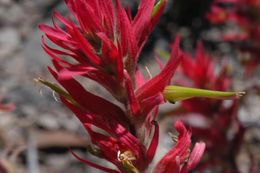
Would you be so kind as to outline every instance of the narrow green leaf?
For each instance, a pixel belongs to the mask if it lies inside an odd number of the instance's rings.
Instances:
[[[62,96],[72,103],[72,104],[77,105],[79,104],[72,98],[72,96],[59,86],[57,84],[49,82],[50,81],[46,81],[40,78],[36,79],[34,79],[35,81],[43,84],[54,91],[61,96]]]
[[[217,91],[201,89],[185,87],[177,86],[167,86],[164,91],[163,94],[166,100],[167,100],[170,102],[174,103],[174,102],[188,99],[196,97],[205,98],[222,99],[226,100],[227,99],[231,99],[240,97],[244,95],[246,93],[244,92],[229,92]]]

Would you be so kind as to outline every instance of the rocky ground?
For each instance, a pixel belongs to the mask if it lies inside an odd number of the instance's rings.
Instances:
[[[67,147],[71,147],[85,154],[84,150],[88,142],[86,135],[79,122],[71,113],[61,105],[55,94],[48,89],[34,82],[34,78],[41,77],[45,79],[52,79],[46,69],[47,65],[50,64],[49,59],[41,49],[41,34],[36,26],[40,23],[50,23],[50,17],[52,9],[55,8],[63,14],[66,14],[66,7],[58,0],[0,0],[0,95],[4,98],[3,102],[14,102],[16,105],[16,109],[10,113],[4,112],[0,112],[0,162],[7,167],[11,173],[73,173],[93,172],[87,167],[78,161],[67,151]],[[241,118],[250,129],[245,140],[252,144],[251,139],[256,143],[250,147],[259,147],[260,107],[260,99],[255,90],[245,97],[244,105],[241,108],[240,112]],[[242,79],[238,76],[236,81],[238,89],[244,89],[251,85],[259,86],[259,75],[258,71],[252,78]],[[154,45],[159,45],[167,43],[163,38]],[[259,160],[259,150],[253,149],[258,152],[257,156]]]
[[[18,1],[12,0],[0,0],[0,59],[1,63],[0,68],[0,92],[3,97],[5,102],[14,102],[16,105],[16,110],[9,113],[5,112],[1,113],[0,120],[0,147],[1,161],[10,168],[10,172],[25,173],[30,173],[47,172],[51,173],[68,172],[86,172],[86,168],[72,157],[67,151],[67,147],[83,148],[86,144],[86,138],[79,134],[82,132],[80,124],[69,111],[63,108],[52,92],[44,87],[34,82],[34,78],[40,77],[45,78],[50,78],[45,68],[49,63],[49,59],[43,52],[41,48],[41,34],[38,29],[37,25],[42,22],[50,23],[50,11],[55,7],[61,10],[65,9],[64,6],[59,6],[58,1],[52,0],[22,0]]]

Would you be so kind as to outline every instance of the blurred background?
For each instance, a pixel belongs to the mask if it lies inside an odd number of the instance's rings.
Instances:
[[[260,1],[244,0],[233,1],[229,0],[169,0],[163,16],[144,49],[139,64],[144,70],[149,68],[149,73],[155,75],[159,70],[154,59],[155,55],[159,55],[162,61],[167,62],[169,46],[177,34],[181,36],[182,40],[181,48],[187,53],[187,58],[177,71],[171,83],[185,86],[189,86],[208,89],[246,91],[247,95],[239,100],[231,101],[191,100],[180,103],[163,105],[160,110],[159,120],[161,124],[161,139],[157,159],[173,145],[170,134],[175,132],[172,129],[174,120],[181,118],[193,131],[193,142],[202,140],[206,142],[208,148],[204,158],[195,172],[222,173],[255,173],[260,172],[260,60]],[[0,0],[0,143],[0,173],[68,173],[99,172],[81,163],[72,156],[68,149],[70,147],[88,157],[86,150],[89,141],[86,133],[79,122],[72,113],[63,106],[52,91],[34,81],[37,77],[52,80],[46,67],[50,64],[49,58],[43,51],[41,47],[41,33],[38,28],[38,24],[42,23],[51,24],[51,17],[54,9],[58,10],[63,16],[69,16],[68,11],[62,0]],[[129,4],[133,15],[137,11],[138,0],[121,0],[125,4]],[[95,85],[90,84],[93,90],[98,89]]]

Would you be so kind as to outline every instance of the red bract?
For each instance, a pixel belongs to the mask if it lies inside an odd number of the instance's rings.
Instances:
[[[184,113],[188,118],[195,116],[198,118],[202,118],[207,123],[202,126],[195,125],[191,123],[191,127],[194,138],[206,140],[207,148],[206,152],[209,158],[204,162],[204,166],[201,167],[200,171],[207,168],[214,170],[218,169],[223,173],[237,173],[238,171],[237,166],[234,164],[236,156],[238,153],[245,129],[239,121],[237,113],[238,107],[238,100],[230,100],[228,105],[226,101],[220,100],[212,100],[200,98],[192,99],[183,101],[181,105],[185,108]],[[224,67],[221,68],[219,73],[214,72],[216,65],[213,61],[211,56],[204,51],[202,44],[199,44],[196,51],[195,59],[188,55],[185,55],[181,65],[182,69],[182,73],[190,83],[190,86],[213,90],[227,90],[232,82],[227,75],[227,69]],[[232,132],[232,138],[228,138],[228,134]]]
[[[203,143],[196,143],[191,153],[190,154],[191,138],[191,132],[185,128],[185,127],[181,121],[177,121],[175,124],[175,127],[179,134],[178,136],[177,143],[159,162],[154,170],[154,173],[186,173],[197,165],[201,158],[204,152],[205,148],[205,144]]]
[[[247,69],[250,73],[254,68],[258,66],[260,62],[259,58],[260,50],[259,52],[260,45],[259,41],[260,37],[260,12],[259,14],[260,6],[260,0],[215,0],[213,4],[211,12],[207,15],[210,21],[215,24],[219,24],[234,23],[239,29],[235,31],[233,30],[230,32],[224,33],[223,40],[228,41],[234,42],[242,52],[249,53],[250,57],[249,61],[247,63]],[[228,7],[223,7],[228,4]],[[248,54],[247,57],[248,59]]]
[[[98,157],[105,159],[115,165],[117,169],[111,169],[89,161],[82,159],[74,153],[72,154],[83,162],[98,169],[108,172],[132,172],[136,173],[145,171],[152,160],[155,154],[159,138],[159,128],[155,118],[157,114],[159,104],[164,102],[162,94],[165,87],[169,82],[182,58],[182,54],[179,48],[179,37],[175,42],[172,48],[171,58],[159,74],[147,81],[143,77],[137,65],[137,61],[140,53],[145,43],[163,11],[166,1],[162,0],[155,5],[155,0],[141,0],[136,16],[132,17],[129,11],[125,10],[122,6],[119,0],[114,3],[110,0],[65,0],[66,4],[77,22],[75,24],[72,19],[63,17],[57,12],[54,13],[55,17],[63,24],[64,29],[58,25],[54,18],[52,27],[43,24],[39,26],[49,40],[55,44],[61,49],[55,49],[48,46],[43,36],[42,47],[52,59],[54,68],[49,67],[49,71],[64,89],[55,84],[40,79],[38,80],[51,88],[59,94],[62,102],[75,113],[88,132],[92,143],[95,147],[95,152],[90,152]],[[95,81],[106,89],[121,105],[115,104],[102,97],[98,96],[84,88],[83,84],[76,79],[78,76],[90,79]]]

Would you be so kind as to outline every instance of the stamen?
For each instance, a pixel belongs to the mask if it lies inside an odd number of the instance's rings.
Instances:
[[[178,136],[170,132],[168,133],[175,145],[178,141]]]
[[[135,166],[133,165],[132,161],[136,160],[136,158],[132,151],[128,151],[130,150],[126,151],[122,153],[120,152],[122,151],[118,151],[117,156],[118,160],[121,162],[124,167],[133,173],[139,173],[139,172]]]
[[[188,152],[185,158],[184,163],[188,163],[191,151],[190,147],[188,150]]]

